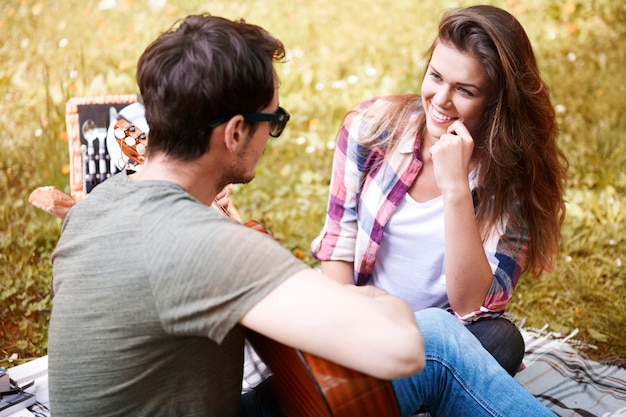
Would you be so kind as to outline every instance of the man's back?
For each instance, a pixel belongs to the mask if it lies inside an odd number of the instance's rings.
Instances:
[[[241,380],[243,331],[236,324],[239,318],[236,311],[245,311],[267,292],[280,282],[272,272],[253,273],[259,266],[239,261],[240,279],[232,274],[229,257],[237,254],[234,246],[244,249],[247,241],[258,239],[268,245],[273,256],[284,252],[290,272],[303,267],[278,245],[260,234],[246,229],[193,199],[178,185],[161,181],[137,183],[120,174],[101,185],[69,214],[53,260],[55,294],[49,341],[51,405],[55,415],[165,415],[211,415],[224,412],[234,416],[238,411]],[[198,252],[213,256],[197,257]]]

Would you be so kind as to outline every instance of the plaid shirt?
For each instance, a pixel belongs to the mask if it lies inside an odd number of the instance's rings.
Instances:
[[[385,158],[385,150],[375,146],[368,148],[358,144],[355,139],[368,123],[369,117],[364,116],[365,109],[384,107],[386,103],[384,99],[372,99],[357,106],[345,118],[338,136],[335,152],[326,222],[319,236],[312,242],[311,249],[314,258],[321,261],[338,260],[355,263],[355,285],[365,285],[370,283],[385,225],[408,191],[421,169],[422,163],[419,151],[421,137],[406,133],[408,129],[399,129],[394,134],[394,142],[399,141],[397,151]],[[467,322],[501,314],[509,304],[523,266],[528,242],[527,236],[514,235],[503,221],[484,243],[485,252],[493,273],[493,281],[483,305],[478,310],[459,319]],[[420,110],[416,108],[402,124],[409,126],[417,122]],[[501,242],[504,235],[512,242],[507,247]],[[475,182],[470,180],[472,191],[476,186]]]

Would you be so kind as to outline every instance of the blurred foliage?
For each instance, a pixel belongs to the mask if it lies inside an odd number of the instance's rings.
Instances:
[[[66,101],[71,97],[137,92],[134,76],[137,58],[153,38],[186,14],[205,12],[260,24],[282,40],[288,48],[288,61],[277,68],[281,82],[281,104],[291,112],[292,120],[281,138],[270,141],[252,184],[236,186],[232,196],[243,217],[264,221],[284,246],[313,266],[308,246],[323,224],[330,175],[335,134],[347,109],[371,96],[407,92],[418,92],[424,63],[423,56],[431,42],[442,13],[449,8],[477,3],[468,1],[371,0],[366,4],[341,0],[246,0],[242,1],[210,0],[85,0],[47,1],[9,0],[0,5],[0,136],[0,186],[5,196],[0,205],[0,366],[8,366],[45,353],[50,308],[51,256],[62,222],[28,205],[28,193],[41,185],[53,185],[69,194],[67,137],[64,119]],[[544,326],[566,333],[580,328],[579,339],[599,348],[588,352],[592,357],[626,356],[623,326],[626,321],[626,271],[622,264],[626,259],[626,171],[626,101],[626,5],[623,0],[560,1],[556,0],[509,0],[488,2],[511,11],[524,25],[534,46],[540,68],[551,89],[561,128],[560,143],[569,160],[568,211],[557,269],[539,280],[522,278],[510,311],[526,320],[527,326]]]

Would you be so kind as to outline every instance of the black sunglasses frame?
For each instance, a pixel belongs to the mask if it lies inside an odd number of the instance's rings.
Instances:
[[[244,113],[240,115],[244,118],[244,120],[251,122],[270,122],[270,137],[276,138],[280,136],[284,130],[285,127],[290,118],[290,114],[282,107],[279,107],[275,113]],[[211,128],[217,127],[217,126],[226,122],[236,115],[225,116],[215,119],[208,123]]]

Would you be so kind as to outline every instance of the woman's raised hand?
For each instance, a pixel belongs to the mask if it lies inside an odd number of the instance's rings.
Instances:
[[[457,120],[448,127],[447,133],[442,135],[430,148],[431,157],[433,162],[436,181],[442,195],[459,190],[465,191],[469,190],[468,179],[472,154],[474,145],[474,141],[468,129],[461,120]]]

